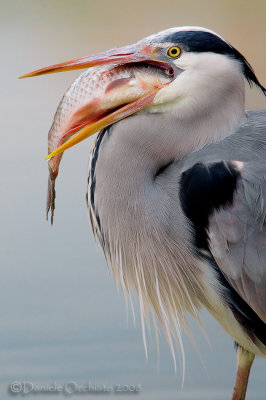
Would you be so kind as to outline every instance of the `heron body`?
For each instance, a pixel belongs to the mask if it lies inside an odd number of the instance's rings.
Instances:
[[[108,263],[111,267],[116,281],[120,281],[127,296],[134,287],[139,297],[145,347],[145,320],[149,321],[149,313],[158,318],[174,356],[174,341],[178,342],[183,353],[180,325],[187,331],[186,311],[199,320],[198,312],[202,306],[209,311],[238,344],[238,368],[233,400],[244,400],[249,372],[255,355],[266,358],[266,111],[244,111],[244,80],[254,83],[265,93],[249,64],[241,54],[214,32],[196,26],[170,29],[144,39],[132,47],[124,48],[114,55],[114,50],[101,55],[42,69],[33,75],[77,67],[82,63],[87,66],[105,64],[108,55],[110,62],[125,65],[151,65],[164,70],[172,79],[154,91],[152,98],[143,97],[145,104],[140,111],[133,102],[121,111],[118,123],[103,123],[91,155],[87,198],[93,229],[102,246]],[[54,157],[95,130],[89,125],[49,155]],[[131,108],[131,115],[121,113]]]
[[[99,136],[92,155],[88,199],[94,229],[117,278],[122,277],[126,290],[135,285],[140,298],[142,311],[150,303],[155,310],[165,330],[171,332],[170,322],[175,326],[177,319],[185,325],[185,309],[196,317],[196,310],[202,305],[208,309],[234,339],[245,348],[256,355],[266,356],[266,297],[265,289],[266,279],[263,261],[265,246],[265,230],[262,226],[265,216],[263,189],[265,190],[265,155],[266,149],[265,132],[263,126],[266,122],[266,112],[251,112],[246,115],[245,122],[235,133],[216,143],[212,143],[179,159],[175,157],[181,142],[178,137],[178,126],[175,131],[176,149],[166,130],[166,117],[158,114],[133,116],[109,128]],[[141,127],[136,138],[136,125]],[[166,138],[167,147],[161,142]]]

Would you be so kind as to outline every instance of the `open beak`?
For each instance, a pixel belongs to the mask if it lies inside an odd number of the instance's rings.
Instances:
[[[65,132],[58,143],[58,147],[54,149],[50,149],[51,153],[45,158],[48,159],[59,154],[79,142],[110,125],[151,105],[157,92],[170,81],[148,86],[149,90],[142,92],[140,96],[130,101],[121,101],[120,108],[109,109],[107,114],[106,110],[96,109],[97,118],[92,118],[90,113],[83,118],[82,124],[78,124]],[[51,73],[77,69],[87,68],[109,64],[122,66],[126,64],[133,65],[137,63],[143,63],[158,67],[162,70],[174,74],[171,66],[167,63],[159,60],[157,54],[157,49],[148,45],[138,44],[122,47],[118,49],[114,49],[95,55],[85,57],[40,69],[22,76],[21,78],[31,77]],[[121,97],[123,97],[123,91],[126,85],[120,82],[119,87]]]

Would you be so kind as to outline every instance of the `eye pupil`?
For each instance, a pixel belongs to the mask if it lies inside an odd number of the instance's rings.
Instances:
[[[171,52],[174,56],[177,52],[177,49],[172,49]]]

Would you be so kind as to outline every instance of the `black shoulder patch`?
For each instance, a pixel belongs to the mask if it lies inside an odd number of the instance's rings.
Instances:
[[[208,229],[209,217],[215,209],[229,205],[232,203],[237,184],[239,173],[230,162],[219,162],[209,166],[199,163],[183,173],[180,182],[180,197],[182,209],[191,222],[194,228],[194,243],[196,247],[196,252],[199,257],[204,257],[212,266],[216,272],[218,280],[227,293],[222,298],[233,312],[235,317],[253,341],[256,336],[266,346],[266,325],[251,308],[241,297],[228,282],[217,265],[209,249],[208,238]],[[200,250],[208,251],[203,254]]]
[[[251,66],[242,54],[228,43],[222,39],[218,36],[210,32],[202,31],[178,31],[164,37],[164,42],[170,42],[179,45],[188,51],[195,52],[211,52],[220,54],[224,54],[234,58],[239,61],[242,65],[244,75],[251,86],[252,82],[256,85],[263,91],[264,95],[266,94],[265,88],[261,85],[256,76]]]
[[[186,216],[191,221],[195,231],[195,245],[197,249],[209,250],[207,228],[208,230],[209,218],[214,210],[232,203],[234,194],[237,184],[239,173],[230,162],[218,162],[207,166],[202,163],[198,163],[181,175],[180,184],[180,199],[182,208]]]

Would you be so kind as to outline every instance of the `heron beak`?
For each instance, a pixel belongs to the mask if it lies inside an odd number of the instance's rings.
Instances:
[[[98,106],[93,105],[93,114],[98,116],[92,118],[92,113],[88,111],[88,107],[84,110],[80,109],[75,117],[75,121],[62,136],[57,148],[45,158],[48,159],[63,152],[86,138],[110,125],[135,113],[151,105],[156,94],[166,83],[149,87],[149,90],[145,91],[145,94],[134,99],[134,101],[122,101],[120,108],[109,109],[108,113]],[[118,49],[113,49],[102,53],[73,60],[34,71],[21,77],[22,78],[31,77],[51,73],[77,69],[88,68],[108,64],[123,66],[124,65],[145,62],[154,66],[154,65],[169,71],[172,68],[166,63],[160,61],[156,55],[157,49],[151,46],[136,43],[138,44],[122,47]],[[123,81],[119,83],[114,82],[114,88],[120,92],[120,97],[123,98],[127,83]],[[82,121],[80,124],[76,121]]]

